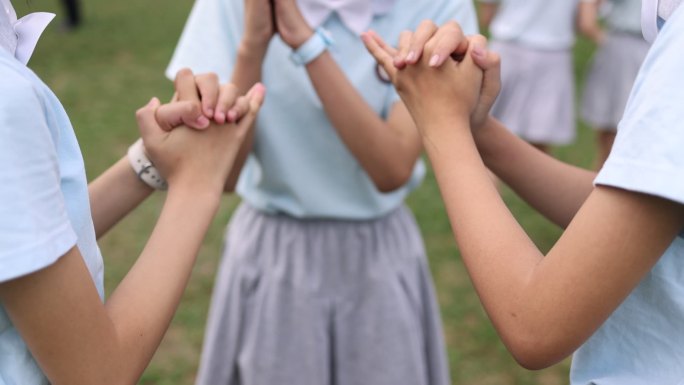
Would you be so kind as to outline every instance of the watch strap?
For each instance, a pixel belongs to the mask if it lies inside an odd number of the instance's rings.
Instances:
[[[290,58],[296,65],[301,66],[305,65],[314,60],[334,44],[334,41],[328,31],[321,27],[320,27],[315,30],[313,35],[303,44],[291,53]]]
[[[147,156],[142,139],[138,139],[134,144],[129,147],[127,155],[129,162],[139,179],[151,187],[157,190],[166,190],[168,187],[167,183]]]

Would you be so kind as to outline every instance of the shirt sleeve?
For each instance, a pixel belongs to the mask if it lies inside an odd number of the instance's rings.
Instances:
[[[615,144],[609,158],[595,180],[595,184],[615,187],[662,197],[684,204],[684,110],[681,105],[684,100],[684,82],[681,75],[684,63],[684,14],[681,8],[667,23],[648,54],[639,73],[625,110],[623,118],[619,124]]]
[[[29,82],[24,80],[15,73],[0,70],[0,123],[0,201],[0,277],[1,282],[22,276],[49,266],[76,245],[77,238],[69,220],[60,184],[60,174],[57,154],[40,98]]]
[[[237,52],[243,29],[243,0],[196,0],[170,63],[166,70],[166,76],[173,80],[180,69],[189,68],[196,73],[214,72],[218,75],[222,83],[228,82],[231,77]]]

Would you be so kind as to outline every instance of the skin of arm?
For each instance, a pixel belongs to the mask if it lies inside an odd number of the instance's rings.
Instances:
[[[235,87],[229,84],[219,85],[217,75],[210,73],[195,75],[188,69],[180,70],[175,80],[174,106],[161,106],[156,112],[156,118],[163,130],[170,131],[175,127],[182,125],[199,130],[207,128],[211,118],[220,123],[225,123],[227,111],[231,109],[234,113],[232,121],[239,120],[248,108],[243,97],[238,99]],[[127,157],[124,157],[88,185],[91,210],[97,239],[102,236],[146,199],[154,190],[140,180],[132,170]]]
[[[464,262],[483,305],[507,348],[521,365],[530,369],[540,369],[554,364],[571,354],[608,318],[658,260],[684,224],[684,207],[677,203],[656,197],[608,187],[595,187],[588,193],[576,193],[578,198],[566,199],[574,205],[584,200],[561,237],[546,256],[539,251],[505,206],[490,178],[471,131],[471,115],[478,102],[482,75],[472,59],[472,46],[462,63],[448,62],[440,68],[430,68],[426,60],[402,70],[393,67],[391,54],[366,36],[364,40],[372,53],[391,75],[422,133],[425,147],[431,160]],[[550,163],[518,145],[487,163],[504,170],[503,162],[510,162],[510,168],[528,166],[537,161]],[[545,166],[571,179],[586,180],[588,175],[550,164]],[[522,172],[509,172],[509,179],[530,179]],[[502,137],[494,124],[491,141]],[[486,153],[501,147],[483,143]],[[426,53],[433,48],[427,43]],[[580,188],[586,191],[586,181]]]
[[[266,55],[269,43],[275,32],[273,17],[263,17],[263,15],[273,15],[270,0],[245,0],[245,28],[243,38],[238,49],[235,65],[232,75],[231,82],[236,86],[238,93],[243,94],[255,84],[261,81],[263,61]],[[253,146],[254,138],[254,130],[249,130],[235,161],[235,165],[228,177],[223,191],[234,192],[241,171]]]
[[[605,34],[599,22],[599,12],[600,0],[594,0],[592,1],[581,1],[578,6],[577,19],[577,28],[580,33],[591,40],[595,43],[600,45],[605,39]]]
[[[358,160],[380,191],[387,192],[392,191],[404,185],[411,176],[416,162],[422,151],[420,137],[406,107],[401,103],[396,103],[391,110],[387,121],[383,120],[363,99],[341,70],[330,54],[326,52],[307,65],[309,76],[329,118],[342,140]]]
[[[239,124],[213,125],[202,132],[184,127],[169,133],[157,125],[155,115],[159,102],[154,100],[138,112],[138,119],[145,144],[158,169],[168,178],[169,190],[160,218],[141,256],[104,305],[101,301],[78,249],[74,247],[54,264],[37,272],[0,284],[0,298],[10,318],[52,384],[134,384],[150,360],[170,321],[179,301],[205,233],[218,207],[222,188],[240,143],[253,120],[263,97],[262,89],[250,103],[250,112]]]
[[[232,76],[232,81],[237,88],[238,92],[242,94],[255,84],[261,81],[261,70],[264,58],[267,50],[268,42],[263,43],[243,41],[239,49],[234,70]],[[253,146],[254,138],[254,130],[249,130],[237,156],[234,167],[229,175],[223,190],[229,192],[234,192],[241,171]],[[263,1],[268,4],[268,0]]]
[[[395,104],[389,114],[387,121],[383,120],[364,100],[347,78],[329,53],[325,52],[306,65],[307,72],[329,118],[342,140],[359,162],[379,190],[383,192],[393,191],[402,186],[410,179],[416,162],[422,150],[419,136],[407,110],[402,103]],[[279,34],[288,45],[295,49],[309,39],[314,33],[301,14],[294,0],[276,0],[276,16]]]
[[[498,3],[489,3],[479,2],[478,17],[481,29],[485,30],[489,29],[490,25],[496,14],[499,6]]]
[[[127,158],[123,157],[92,182],[88,186],[92,216],[96,235],[98,239],[105,234],[116,224],[150,196],[154,190],[139,179],[133,170]]]

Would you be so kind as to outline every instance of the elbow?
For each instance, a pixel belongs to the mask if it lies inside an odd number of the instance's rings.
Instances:
[[[410,179],[413,173],[413,167],[398,167],[389,168],[380,175],[373,177],[372,180],[376,188],[382,193],[390,193],[406,185]]]
[[[523,334],[521,333],[514,337],[505,340],[505,345],[517,363],[522,367],[526,369],[535,371],[545,369],[554,365],[561,361],[568,355],[563,349],[559,349],[562,345],[562,341],[556,341],[552,338],[547,338],[541,333],[535,333],[533,331]]]

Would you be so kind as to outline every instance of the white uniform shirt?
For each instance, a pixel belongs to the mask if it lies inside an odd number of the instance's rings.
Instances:
[[[483,3],[494,3],[500,5],[490,27],[490,32],[493,39],[501,41],[511,42],[542,50],[562,50],[569,49],[575,42],[575,21],[579,2],[588,0],[479,0]]]
[[[51,265],[73,247],[78,246],[100,295],[104,297],[102,259],[97,245],[91,213],[83,159],[69,119],[56,97],[40,79],[21,63],[4,47],[0,47],[0,282],[26,275]],[[0,303],[0,385],[47,385],[47,380],[36,363],[24,342]]]
[[[253,151],[242,172],[236,191],[251,205],[265,212],[283,213],[300,218],[330,218],[356,220],[379,218],[401,205],[407,194],[420,183],[425,171],[423,163],[419,161],[409,182],[392,193],[380,193],[363,168],[341,139],[327,116],[304,67],[295,65],[290,59],[291,48],[276,36],[271,42],[263,66],[263,82],[267,89],[267,97],[258,117]],[[244,18],[244,0],[197,0],[166,74],[171,78],[184,66],[196,72],[216,72],[223,81],[230,79],[243,30]],[[343,72],[365,100],[378,115],[385,116],[399,98],[391,85],[382,82],[376,74],[376,63],[356,33],[349,29],[334,12],[322,25],[329,31],[335,41],[330,53]],[[396,44],[402,30],[415,28],[423,19],[431,19],[440,24],[451,19],[457,20],[468,34],[477,33],[475,12],[471,0],[398,0],[388,13],[374,17],[367,29],[373,29],[392,44]]]

